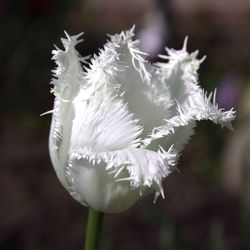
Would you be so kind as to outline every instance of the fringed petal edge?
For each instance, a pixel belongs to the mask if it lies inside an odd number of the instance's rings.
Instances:
[[[74,170],[74,161],[84,159],[89,161],[92,165],[93,168],[101,166],[97,166],[103,161],[106,165],[106,169],[108,173],[114,176],[114,181],[119,182],[128,181],[132,189],[139,189],[140,195],[143,195],[144,191],[150,189],[155,190],[155,194],[154,203],[160,194],[164,199],[164,192],[162,184],[164,178],[168,176],[172,172],[175,167],[176,160],[176,154],[172,147],[166,152],[163,148],[159,148],[158,152],[154,152],[149,150],[132,148],[110,152],[102,152],[100,153],[94,152],[89,148],[85,147],[71,152],[69,164],[66,170],[69,181],[71,184],[73,194],[74,192],[74,179],[70,173]],[[125,169],[128,176],[123,176]]]

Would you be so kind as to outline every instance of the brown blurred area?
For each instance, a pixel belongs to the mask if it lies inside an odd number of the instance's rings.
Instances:
[[[33,0],[13,1],[1,0],[0,5],[0,24],[1,34],[0,45],[1,121],[0,125],[2,146],[0,150],[0,249],[6,250],[13,249],[22,250],[83,249],[87,210],[72,199],[60,184],[50,162],[47,145],[50,122],[50,116],[40,117],[40,114],[51,109],[53,105],[53,96],[49,93],[50,89],[51,70],[56,66],[51,62],[51,52],[54,43],[61,47],[60,38],[65,30],[71,35],[84,31],[85,42],[78,47],[82,55],[95,54],[107,39],[106,33],[112,34],[131,27],[135,23],[137,37],[141,39],[142,48],[149,54],[150,61],[156,60],[156,54],[164,52],[164,46],[181,48],[185,35],[189,36],[188,51],[200,49],[200,57],[208,55],[200,70],[200,83],[206,90],[211,91],[217,87],[217,100],[220,106],[229,109],[234,106],[237,112],[237,119],[233,124],[235,131],[222,130],[208,122],[201,122],[198,126],[192,140],[183,153],[179,163],[180,175],[177,171],[167,178],[165,182],[166,200],[159,199],[154,206],[152,197],[146,198],[124,213],[105,216],[101,246],[101,250],[156,249],[162,250],[169,249],[189,249],[234,250],[250,248],[250,82],[250,1],[244,0],[203,1],[199,0],[157,0],[101,0],[70,1],[64,0]]]

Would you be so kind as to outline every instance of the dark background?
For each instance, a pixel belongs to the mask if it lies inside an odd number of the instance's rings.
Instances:
[[[165,180],[166,200],[159,199],[155,206],[151,196],[139,201],[135,206],[123,213],[115,215],[107,215],[104,220],[101,250],[155,249],[209,249],[213,250],[250,249],[250,88],[249,84],[250,76],[250,1],[244,0],[233,1],[227,0],[216,1],[182,0],[163,1],[143,0],[104,0],[100,1],[38,0],[9,1],[1,0],[0,4],[0,98],[1,106],[0,191],[0,249],[6,250],[13,249],[39,250],[44,249],[83,249],[87,213],[87,209],[75,202],[59,183],[49,160],[47,144],[50,122],[50,116],[38,117],[42,113],[53,107],[53,96],[49,93],[50,87],[51,71],[55,66],[51,60],[51,52],[54,43],[61,47],[60,38],[65,30],[71,35],[84,31],[85,42],[78,47],[82,55],[88,55],[98,50],[107,39],[106,34],[119,32],[136,24],[136,32],[142,43],[143,49],[150,54],[150,60],[155,61],[156,54],[164,52],[164,46],[181,48],[185,35],[189,35],[188,51],[200,49],[200,57],[208,55],[200,70],[200,83],[208,92],[217,87],[217,100],[220,106],[228,109],[234,106],[237,111],[237,118],[233,124],[235,129],[233,133],[207,122],[200,122],[191,142],[183,152],[179,164],[180,174],[175,172]]]

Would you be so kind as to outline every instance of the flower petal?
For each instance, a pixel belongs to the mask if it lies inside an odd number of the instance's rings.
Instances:
[[[65,187],[67,188],[67,181],[64,175],[63,167],[67,159],[67,155],[71,133],[72,121],[74,117],[74,111],[72,103],[81,86],[83,85],[84,81],[83,77],[84,75],[80,62],[84,60],[75,49],[75,46],[82,40],[78,38],[83,34],[81,34],[74,36],[69,36],[66,32],[67,39],[61,39],[64,46],[64,50],[58,49],[52,51],[53,57],[57,65],[56,69],[52,71],[53,75],[52,83],[55,87],[51,90],[55,94],[55,98],[51,125],[49,141],[50,156],[58,177]]]
[[[166,48],[168,54],[158,56],[163,59],[167,59],[168,61],[155,64],[155,73],[158,78],[165,84],[175,105],[172,106],[173,115],[175,115],[177,110],[177,105],[184,106],[187,101],[189,96],[194,96],[200,88],[198,84],[198,75],[197,70],[199,69],[200,63],[204,61],[205,57],[204,56],[201,60],[197,59],[198,51],[196,51],[190,54],[186,51],[187,43],[187,37],[184,42],[183,48],[181,50],[177,50]]]
[[[67,39],[61,39],[64,46],[64,51],[56,47],[56,49],[52,51],[53,56],[52,58],[57,65],[56,69],[52,71],[53,75],[52,83],[55,87],[51,90],[56,96],[60,96],[61,99],[67,101],[71,100],[73,96],[77,93],[82,82],[82,79],[84,75],[80,62],[86,59],[81,57],[74,47],[84,39],[79,39],[83,33],[74,36],[70,36],[65,32]]]
[[[67,169],[68,179],[71,180],[71,193],[74,198],[84,205],[92,207],[100,211],[107,212],[120,212],[127,209],[143,196],[148,194],[155,190],[155,200],[160,194],[164,197],[162,182],[164,178],[170,174],[173,169],[176,155],[170,151],[166,152],[162,149],[157,152],[141,149],[132,148],[110,152],[102,152],[98,153],[94,152],[89,148],[85,147],[71,153],[70,159],[70,163]]]
[[[138,120],[134,119],[132,115],[128,110],[121,97],[112,93],[112,89],[104,85],[103,88],[99,88],[99,90],[92,90],[92,88],[82,89],[74,101],[74,106],[75,116],[73,123],[70,146],[70,150],[73,151],[78,148],[87,147],[91,148],[94,152],[103,152],[117,150],[130,147],[136,147],[141,139],[137,137],[142,133],[142,128],[137,125]]]
[[[159,126],[163,124],[165,118],[168,118],[168,105],[173,105],[170,102],[167,90],[164,85],[160,83],[157,79],[151,77],[151,71],[155,69],[152,66],[145,58],[146,54],[139,49],[139,40],[133,40],[134,34],[134,29],[132,28],[131,30],[110,36],[110,40],[105,44],[103,49],[92,59],[90,69],[87,69],[87,78],[93,85],[100,86],[105,82],[109,85],[114,87],[119,94],[123,94],[124,103],[128,103],[128,110],[133,113],[138,120],[139,118],[139,123],[143,128],[143,135],[145,136],[150,133],[155,126]],[[157,87],[158,83],[161,86]]]
[[[183,48],[179,51],[167,49],[168,56],[161,56],[164,58],[169,59],[168,63],[159,63],[155,66],[159,68],[155,72],[166,85],[170,92],[171,98],[175,103],[170,108],[172,115],[170,118],[166,119],[164,124],[155,128],[150,136],[143,141],[144,146],[146,146],[150,149],[156,144],[151,142],[153,141],[167,136],[165,145],[170,146],[173,142],[175,147],[179,152],[193,133],[193,129],[195,126],[196,121],[203,120],[210,120],[223,126],[231,127],[231,122],[235,117],[235,113],[233,110],[225,111],[219,108],[215,101],[216,92],[212,93],[207,97],[206,93],[202,90],[198,84],[198,76],[197,71],[202,60],[198,60],[197,57],[198,53],[196,52],[189,54],[186,50],[186,39]],[[213,101],[211,102],[212,97]]]

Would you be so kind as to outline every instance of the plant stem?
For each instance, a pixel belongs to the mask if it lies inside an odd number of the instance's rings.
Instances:
[[[87,228],[85,242],[85,250],[96,250],[98,249],[99,241],[101,230],[102,223],[104,214],[101,212],[99,212],[91,208],[89,208],[88,217]]]

